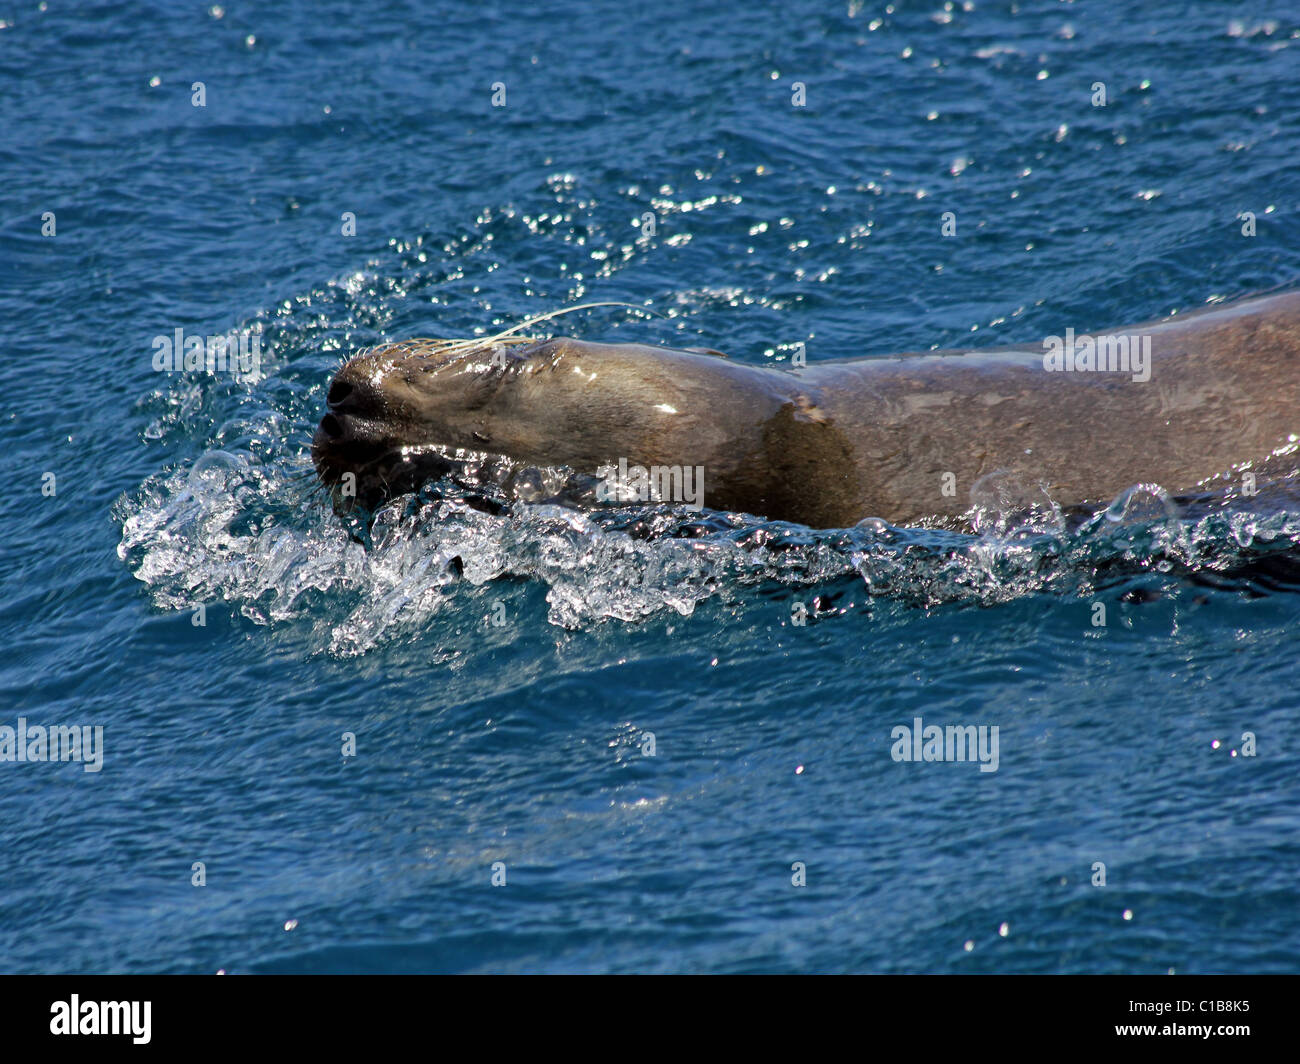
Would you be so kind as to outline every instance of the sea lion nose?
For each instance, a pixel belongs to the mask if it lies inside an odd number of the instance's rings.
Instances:
[[[341,415],[367,416],[382,408],[381,397],[373,384],[351,372],[351,367],[345,365],[331,381],[326,398],[326,406],[329,411]]]
[[[344,402],[355,391],[352,384],[336,376],[330,385],[327,396],[327,406],[334,409]]]
[[[329,385],[326,397],[327,410],[344,418],[358,418],[369,419],[383,416],[388,406],[384,381],[384,366],[372,353],[349,360],[336,372]]]
[[[326,397],[326,410],[319,424],[315,439],[317,445],[334,448],[363,444],[375,438],[386,416],[387,404],[369,364],[358,360],[354,360],[341,367],[330,382]]]

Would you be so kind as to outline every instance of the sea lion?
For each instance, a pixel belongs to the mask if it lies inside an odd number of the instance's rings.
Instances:
[[[1155,482],[1170,492],[1187,492],[1238,464],[1293,453],[1300,428],[1300,295],[1299,291],[1240,300],[1143,325],[1086,336],[1068,330],[1038,346],[926,352],[818,362],[797,370],[741,364],[710,353],[624,343],[602,344],[563,337],[513,345],[414,341],[384,345],[348,361],[334,376],[311,451],[321,481],[334,485],[352,471],[359,499],[394,494],[446,470],[448,448],[498,455],[536,466],[562,467],[607,478],[613,468],[702,471],[704,506],[822,527],[845,527],[872,516],[897,524],[958,517],[971,509],[971,490],[995,473],[1062,506],[1104,505],[1130,485]]]

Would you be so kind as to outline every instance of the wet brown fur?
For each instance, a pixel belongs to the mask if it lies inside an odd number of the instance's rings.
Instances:
[[[1046,372],[1042,345],[817,361],[798,371],[742,364],[708,353],[630,344],[600,344],[564,338],[505,347],[494,365],[489,348],[448,353],[431,340],[388,345],[348,362],[334,379],[349,389],[346,399],[330,407],[337,435],[318,431],[313,452],[323,479],[401,446],[436,444],[497,453],[538,465],[566,465],[585,473],[623,458],[632,466],[704,466],[705,505],[823,527],[844,527],[870,515],[898,523],[955,517],[971,507],[971,488],[994,471],[1065,506],[1104,503],[1133,483],[1154,482],[1181,493],[1239,463],[1262,459],[1300,432],[1300,291],[1248,299],[1139,326],[1090,333],[1152,336],[1151,379],[1142,383],[1121,372]],[[944,494],[947,473],[955,480],[956,494]]]

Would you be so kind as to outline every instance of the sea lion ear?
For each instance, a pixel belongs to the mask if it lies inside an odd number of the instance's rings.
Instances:
[[[729,359],[728,355],[715,349],[700,347],[689,347],[683,349],[689,352],[718,357],[725,359]]]
[[[792,396],[792,402],[785,405],[791,409],[793,419],[797,422],[809,422],[819,424],[827,424],[827,418],[813,397],[801,393],[797,393]]]

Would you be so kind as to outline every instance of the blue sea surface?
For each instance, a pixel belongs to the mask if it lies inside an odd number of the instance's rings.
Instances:
[[[596,514],[523,504],[498,516],[428,493],[382,511],[362,544],[316,486],[307,449],[333,371],[354,351],[388,338],[485,335],[566,306],[615,301],[538,327],[585,338],[713,347],[751,365],[922,349],[1016,343],[1139,322],[1300,280],[1300,11],[1285,3],[1018,2],[538,3],[21,3],[0,4],[0,448],[4,456],[0,724],[102,726],[103,766],[0,761],[0,970],[14,972],[1294,972],[1300,969],[1300,575],[1300,509],[1170,519],[1141,491],[1080,530],[993,522],[974,534],[873,525],[821,533],[741,515],[708,515],[687,533],[674,510]],[[998,726],[999,764],[896,762],[893,730],[923,724]],[[251,332],[263,352],[258,373],[156,372],[154,339]],[[1098,437],[1086,463],[1139,440]]]

